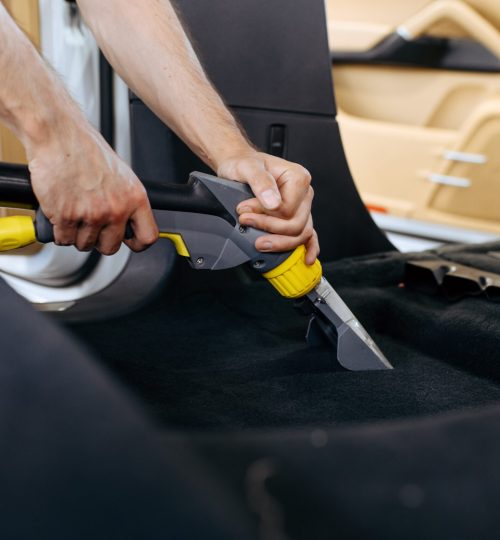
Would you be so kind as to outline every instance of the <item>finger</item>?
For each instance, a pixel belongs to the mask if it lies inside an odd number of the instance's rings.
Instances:
[[[262,162],[252,160],[246,162],[240,169],[239,181],[248,183],[259,202],[266,210],[275,210],[281,205],[282,199],[275,179],[272,174],[265,169]]]
[[[313,231],[313,234],[309,240],[305,243],[306,249],[306,259],[305,257],[306,264],[311,265],[315,262],[320,253],[320,249],[318,237],[316,231]]]
[[[265,214],[244,214],[240,216],[239,221],[241,225],[255,228],[275,234],[290,236],[299,236],[303,231],[309,222],[310,216],[310,204],[306,199],[299,208],[292,219],[287,220]]]
[[[256,241],[255,246],[259,251],[266,252],[284,252],[293,250],[299,246],[307,243],[314,232],[311,226],[308,225],[302,234],[296,237],[281,235],[269,235],[261,237]]]
[[[78,226],[74,223],[61,225],[57,224],[53,225],[54,243],[60,246],[68,246],[76,244]]]
[[[312,187],[307,182],[307,177],[297,175],[294,171],[286,170],[278,179],[278,183],[283,200],[283,204],[280,208],[281,217],[292,217],[298,208],[306,198],[312,202],[314,194]],[[282,179],[286,177],[286,181]]]
[[[300,235],[294,236],[274,234],[263,236],[257,239],[255,245],[258,250],[265,252],[274,252],[272,251],[280,252],[294,249],[303,244],[305,245],[313,235],[314,231],[312,218],[310,214],[307,223]]]
[[[97,242],[102,226],[97,224],[89,224],[83,223],[78,227],[76,237],[75,245],[79,251],[91,251],[95,246]]]
[[[151,208],[148,203],[138,208],[129,218],[134,233],[134,237],[124,241],[127,246],[134,251],[138,252],[142,251],[157,241],[158,237],[158,230],[156,222],[152,213]]]
[[[306,242],[300,237],[293,237],[281,235],[262,236],[257,240],[255,245],[256,249],[262,252],[282,252],[291,251],[295,249]]]
[[[237,213],[240,215],[247,213],[256,213],[261,214],[265,212],[265,210],[257,198],[253,198],[244,201],[239,204],[236,209]]]
[[[311,187],[311,176],[308,170],[299,164],[273,159],[268,156],[264,156],[267,168],[275,178],[283,200],[282,212],[286,212],[288,216],[292,216]]]
[[[103,255],[113,255],[120,249],[125,233],[125,226],[122,224],[117,224],[113,225],[108,225],[102,228],[98,239],[95,246],[98,251]]]

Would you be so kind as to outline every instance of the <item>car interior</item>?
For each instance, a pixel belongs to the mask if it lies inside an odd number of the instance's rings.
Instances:
[[[315,196],[313,215],[321,243],[324,274],[373,337],[395,369],[384,371],[347,371],[338,365],[330,346],[306,343],[307,319],[292,301],[282,298],[249,267],[217,271],[195,270],[177,256],[170,240],[160,240],[151,250],[135,255],[126,250],[108,258],[49,245],[0,255],[5,362],[0,394],[7,416],[0,429],[15,466],[0,468],[6,489],[1,506],[11,508],[10,496],[24,497],[24,512],[37,518],[23,521],[15,509],[5,514],[4,530],[28,538],[36,531],[48,538],[158,538],[158,532],[172,538],[328,539],[333,538],[492,538],[497,530],[497,501],[500,494],[500,391],[498,297],[485,291],[500,270],[500,220],[495,199],[500,139],[500,9],[493,0],[350,1],[324,0],[175,1],[207,73],[251,139],[261,149],[303,164],[312,173]],[[147,183],[186,182],[192,170],[208,170],[135,94],[129,93],[132,169]],[[2,131],[0,190],[11,178],[29,178],[26,166],[9,151]],[[405,253],[391,241],[403,233],[435,242],[430,250]],[[478,270],[475,289],[457,270],[459,266]],[[31,266],[46,251],[40,267]]]
[[[459,239],[466,242],[471,233],[486,233],[482,240],[490,240],[499,233],[499,215],[495,200],[490,195],[496,188],[497,152],[500,111],[499,69],[500,35],[500,8],[495,1],[421,1],[369,3],[332,0],[328,3],[328,24],[336,93],[342,137],[353,176],[366,204],[377,213],[376,219],[394,230],[414,230],[417,235],[433,235],[436,240]],[[424,223],[432,223],[434,232],[430,232]]]

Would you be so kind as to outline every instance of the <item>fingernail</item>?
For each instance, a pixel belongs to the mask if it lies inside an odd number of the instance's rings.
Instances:
[[[266,242],[262,244],[261,249],[262,250],[266,251],[268,250],[272,250],[273,246],[271,242]]]
[[[281,200],[278,194],[273,189],[269,189],[262,192],[261,195],[264,205],[267,209],[274,209],[279,206]]]
[[[251,213],[252,211],[252,209],[248,206],[240,206],[242,207],[238,207],[237,210],[238,214]]]

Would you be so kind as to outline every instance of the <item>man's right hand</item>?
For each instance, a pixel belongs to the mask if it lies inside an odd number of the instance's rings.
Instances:
[[[48,137],[42,142],[29,150],[29,164],[33,189],[44,213],[53,225],[56,245],[75,245],[80,251],[88,251],[94,248],[104,255],[110,255],[116,253],[124,240],[126,226],[129,221],[134,232],[134,238],[124,241],[133,251],[142,251],[157,240],[158,232],[145,189],[134,173],[115,153],[98,132],[80,118],[66,120],[60,117]]]

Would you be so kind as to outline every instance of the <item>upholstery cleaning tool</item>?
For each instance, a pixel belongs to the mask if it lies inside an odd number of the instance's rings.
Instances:
[[[368,370],[391,369],[391,365],[347,306],[323,276],[321,264],[318,260],[311,266],[305,263],[305,246],[300,246],[291,253],[262,253],[256,250],[255,241],[266,232],[240,225],[236,208],[239,203],[254,196],[248,186],[242,183],[226,180],[202,173],[193,172],[186,184],[165,184],[155,183],[145,184],[161,237],[172,241],[179,255],[186,258],[193,268],[214,270],[231,268],[248,263],[274,286],[282,296],[293,299],[302,299],[302,303],[308,304],[311,317],[308,334],[308,342],[318,345],[318,336],[322,335],[336,351],[336,358],[343,367],[350,370]],[[35,223],[29,216],[17,216],[0,218],[0,250],[8,250],[27,245],[37,241],[44,243],[53,241],[52,225],[38,208]],[[31,189],[28,170],[21,171],[17,168],[17,178],[0,179],[0,198],[13,206],[23,204],[36,208],[38,204]],[[128,226],[128,238],[133,234]]]

